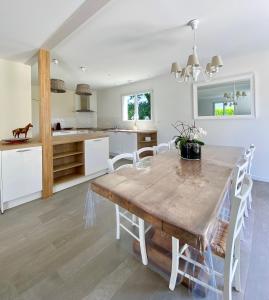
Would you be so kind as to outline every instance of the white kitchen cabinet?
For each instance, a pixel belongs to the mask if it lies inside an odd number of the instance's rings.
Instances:
[[[2,193],[2,203],[13,200],[36,193],[42,191],[42,147],[34,147],[24,148],[2,151],[1,161],[2,181],[1,187]]]
[[[103,137],[105,138],[100,138],[88,140],[85,141],[85,175],[87,176],[107,169],[107,162],[109,158],[109,141],[108,137]]]
[[[109,132],[109,150],[112,155],[113,155],[124,153],[129,153],[133,152],[137,150],[137,133],[133,132],[118,132],[114,131],[116,132]]]
[[[137,150],[137,135],[136,133],[128,132],[120,132],[121,148],[121,153],[129,153],[133,152]]]
[[[122,144],[121,136],[119,132],[109,132],[109,152],[112,154],[117,154],[121,153],[121,142]]]

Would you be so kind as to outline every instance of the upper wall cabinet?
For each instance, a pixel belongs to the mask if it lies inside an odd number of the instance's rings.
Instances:
[[[254,74],[245,74],[247,75],[238,76],[226,79],[216,80],[215,81],[196,84],[193,85],[194,119],[230,119],[251,118],[255,117],[255,103],[254,80]]]

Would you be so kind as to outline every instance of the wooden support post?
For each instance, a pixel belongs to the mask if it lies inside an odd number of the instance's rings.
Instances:
[[[40,136],[43,148],[43,190],[42,194],[43,198],[47,198],[51,196],[53,192],[53,150],[52,146],[51,125],[51,102],[50,79],[50,55],[49,51],[44,49],[40,49],[38,55],[38,63],[40,102]]]

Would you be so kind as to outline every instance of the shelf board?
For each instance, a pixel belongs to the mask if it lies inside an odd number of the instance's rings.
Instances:
[[[64,152],[56,154],[53,156],[53,159],[63,158],[64,157],[73,156],[81,154],[83,154],[83,153],[82,151],[78,151],[74,152],[75,151],[71,151],[69,152]]]
[[[154,140],[148,141],[143,140],[139,140],[139,143],[155,143],[158,141]]]
[[[73,180],[84,177],[84,175],[80,174],[67,174],[69,175],[64,175],[54,179],[54,185],[60,184]]]
[[[54,173],[57,172],[69,169],[76,167],[82,166],[85,164],[81,162],[74,162],[72,163],[65,164],[58,166],[54,167],[53,171]]]

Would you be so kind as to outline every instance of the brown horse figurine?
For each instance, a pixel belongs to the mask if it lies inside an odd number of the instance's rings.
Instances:
[[[19,128],[15,129],[12,131],[14,138],[18,137],[19,139],[20,135],[21,134],[25,134],[25,138],[27,138],[27,134],[29,130],[30,127],[34,127],[33,126],[30,122],[26,127],[22,128]]]

